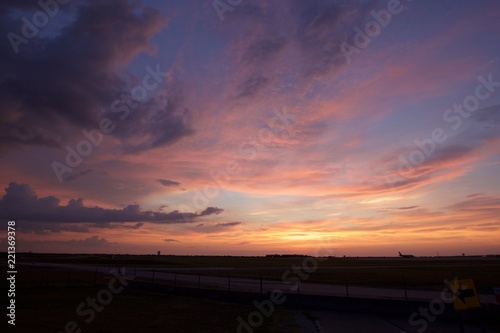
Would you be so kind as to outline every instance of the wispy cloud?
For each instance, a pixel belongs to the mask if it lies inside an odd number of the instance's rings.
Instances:
[[[165,239],[162,241],[169,242],[181,242],[179,241],[178,240],[169,238],[170,239]]]
[[[162,185],[166,187],[176,187],[180,186],[180,183],[178,182],[172,181],[170,180],[160,179],[155,180],[160,183]]]

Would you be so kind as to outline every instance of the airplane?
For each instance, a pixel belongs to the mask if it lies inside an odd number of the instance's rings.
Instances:
[[[414,255],[408,254],[401,254],[401,252],[399,252],[399,256],[403,258],[414,258]]]

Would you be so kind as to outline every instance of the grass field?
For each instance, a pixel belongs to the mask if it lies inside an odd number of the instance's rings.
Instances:
[[[112,301],[103,307],[101,312],[95,312],[95,318],[87,324],[84,320],[90,317],[79,315],[76,308],[89,297],[96,298],[99,292],[107,287],[107,282],[100,273],[96,282],[99,285],[93,285],[94,276],[92,272],[79,271],[70,277],[71,285],[66,286],[69,270],[46,270],[43,285],[32,284],[38,277],[39,270],[26,270],[18,273],[16,297],[16,326],[11,328],[13,332],[65,332],[65,325],[72,320],[78,326],[73,332],[91,332],[145,332],[149,333],[162,332],[236,332],[239,317],[246,318],[250,312],[255,311],[254,307],[220,302],[197,298],[161,294],[128,288],[124,288],[122,292],[113,296]],[[254,332],[275,333],[281,332],[298,333],[298,327],[295,323],[294,315],[287,309],[278,307],[272,316],[264,321],[263,325]]]
[[[473,279],[480,292],[492,293],[492,287],[499,287],[500,275],[500,258],[491,257],[421,258],[336,258],[330,257],[318,262],[318,269],[307,277],[307,282],[322,283],[343,284],[347,282],[351,285],[378,286],[383,287],[401,287],[405,285],[409,288],[420,289],[439,290],[443,288],[443,282],[446,278],[450,280],[456,277]],[[19,261],[28,263],[33,262],[37,263],[44,262],[79,264],[97,266],[101,265],[155,269],[173,269],[178,268],[180,273],[187,274],[194,274],[258,278],[281,280],[284,272],[294,266],[301,267],[305,258],[286,258],[211,256],[150,256],[118,255],[113,258],[108,255],[74,255],[24,254]],[[219,268],[214,271],[213,267]]]
[[[102,312],[96,314],[95,319],[88,324],[76,312],[76,307],[88,297],[94,297],[100,289],[92,287],[87,288],[61,287],[44,287],[20,291],[16,301],[20,304],[17,309],[16,332],[64,332],[66,323],[73,320],[83,332],[205,332],[235,332],[238,325],[236,318],[240,316],[244,317],[253,310],[251,307],[222,303],[201,299],[157,294],[134,290],[127,290],[116,296],[110,304],[106,306]],[[283,328],[287,327],[289,333],[298,332],[293,315],[283,308],[278,308],[275,314],[267,320],[257,332],[283,332]]]

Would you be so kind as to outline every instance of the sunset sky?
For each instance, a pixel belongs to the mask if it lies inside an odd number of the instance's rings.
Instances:
[[[500,2],[496,0],[364,0],[268,1],[264,0],[86,1],[53,2],[44,10],[35,0],[11,1],[0,3],[0,218],[5,230],[8,220],[16,220],[17,251],[87,253],[132,253],[252,255],[275,253],[321,253],[339,256],[394,256],[399,252],[423,255],[500,254]],[[2,233],[1,245],[5,247],[6,233]]]

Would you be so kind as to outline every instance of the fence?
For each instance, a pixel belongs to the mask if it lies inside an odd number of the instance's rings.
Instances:
[[[265,294],[277,289],[288,294],[376,298],[407,300],[430,300],[439,298],[443,283],[440,290],[421,290],[409,289],[406,284],[406,280],[403,275],[400,284],[392,288],[376,288],[354,284],[347,280],[342,284],[331,284],[310,282],[306,280],[292,279],[285,280],[264,278],[262,275],[258,278],[236,276],[236,274],[228,274],[220,277],[221,273],[213,272],[209,275],[193,271],[179,271],[156,269],[130,268],[124,270],[130,280],[159,284],[165,284],[182,287],[247,292],[258,294]],[[108,284],[112,267],[73,265],[46,265],[42,266],[39,264],[34,266],[23,266],[19,273],[20,283],[26,286],[92,286]],[[495,297],[492,293],[480,295],[481,301],[485,303],[495,303]]]

